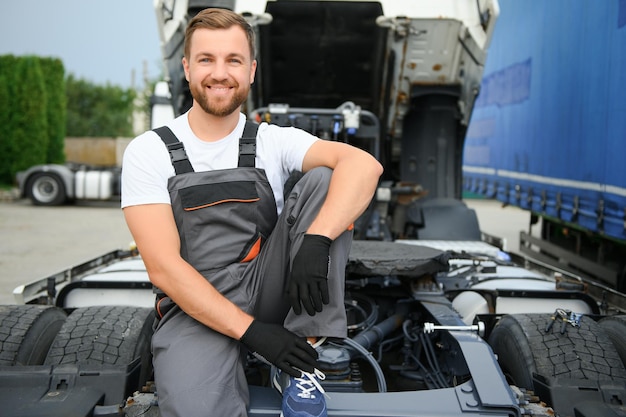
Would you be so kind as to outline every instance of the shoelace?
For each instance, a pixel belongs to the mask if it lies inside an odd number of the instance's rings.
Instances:
[[[325,374],[321,371],[315,368],[313,373],[306,372],[302,371],[302,377],[293,379],[297,382],[296,386],[300,391],[297,395],[302,398],[314,398],[316,397],[312,394],[316,389],[321,392],[324,396],[328,397],[323,388],[317,380],[325,380]]]
[[[325,337],[320,337],[316,342],[312,344],[310,342],[306,342],[308,343],[314,348],[316,348],[322,345],[327,339],[327,337],[323,336]]]

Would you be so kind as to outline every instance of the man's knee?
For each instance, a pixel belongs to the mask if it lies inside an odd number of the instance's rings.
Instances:
[[[305,176],[310,176],[313,181],[325,183],[329,183],[332,173],[332,169],[327,167],[321,166],[312,169],[305,174]]]
[[[300,190],[310,184],[314,184],[318,187],[322,185],[323,189],[328,187],[332,173],[331,169],[327,167],[316,167],[309,171],[305,174],[299,171],[296,171],[291,174],[284,185],[283,196],[286,201],[288,197],[294,189]]]
[[[332,169],[325,167],[316,167],[305,174],[298,182],[293,189],[297,194],[301,194],[305,189],[304,194],[313,194],[321,192],[324,193],[328,190],[332,173]]]

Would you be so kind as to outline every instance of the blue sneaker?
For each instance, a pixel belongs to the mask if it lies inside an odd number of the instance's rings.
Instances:
[[[297,378],[279,371],[276,376],[274,382],[279,391],[283,394],[281,417],[327,417],[327,411],[325,395],[325,391],[317,380],[325,380],[325,375],[320,371],[316,369],[314,373],[303,372],[301,377]]]

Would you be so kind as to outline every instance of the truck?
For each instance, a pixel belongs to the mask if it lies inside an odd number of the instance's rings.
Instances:
[[[519,207],[532,213],[528,231],[520,231],[520,250],[525,254],[562,268],[566,268],[622,292],[626,291],[626,172],[621,155],[626,154],[626,112],[621,94],[626,88],[626,3],[612,1],[595,3],[575,2],[576,6],[557,1],[548,3],[507,3],[507,12],[501,15],[485,70],[480,96],[476,103],[467,135],[463,171],[464,190],[498,200],[504,204]],[[534,28],[523,37],[518,34],[527,27]]]
[[[168,79],[159,84],[154,116],[172,117],[188,110],[191,100],[180,64],[183,32],[189,18],[205,7],[226,7],[244,15],[257,32],[258,77],[243,109],[251,120],[303,128],[326,140],[340,140],[363,148],[381,160],[386,172],[369,207],[355,224],[354,238],[346,267],[347,338],[328,340],[318,348],[330,416],[599,416],[623,415],[626,396],[626,301],[624,295],[607,287],[597,298],[581,276],[505,250],[498,238],[481,232],[476,213],[462,201],[462,159],[464,139],[480,89],[488,49],[501,11],[497,0],[377,1],[154,1]],[[159,416],[158,381],[153,380],[150,350],[155,297],[141,254],[134,247],[116,250],[14,289],[15,305],[0,306],[0,411],[10,416]],[[250,397],[248,416],[279,416],[282,398],[270,384],[271,367],[250,353],[245,360]]]
[[[97,166],[72,162],[62,164],[38,164],[16,174],[16,180],[18,187],[18,195],[23,198],[27,198],[36,206],[59,206],[71,201],[84,200],[108,200],[121,196],[120,180],[121,176],[121,167]]]

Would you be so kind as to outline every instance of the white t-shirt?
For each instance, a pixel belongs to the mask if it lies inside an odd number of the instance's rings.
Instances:
[[[169,192],[167,187],[168,179],[175,174],[166,146],[155,132],[147,131],[131,141],[124,153],[122,170],[121,201],[122,208],[136,205],[162,203],[171,204]],[[318,139],[304,130],[261,123],[258,130],[256,149],[256,167],[265,170],[268,179],[273,190],[279,214],[283,206],[283,186],[292,171],[301,171],[304,157],[311,145]],[[236,128],[226,137],[214,142],[203,141],[194,134],[189,125],[187,112],[167,125],[184,145],[188,157],[192,166],[196,172],[237,167],[239,153],[239,139],[242,135],[246,119],[244,114],[240,114],[240,119]]]

